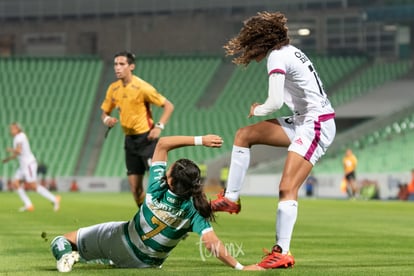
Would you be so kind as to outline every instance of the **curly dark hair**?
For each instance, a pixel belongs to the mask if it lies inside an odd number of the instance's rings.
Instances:
[[[188,159],[178,159],[174,164],[171,170],[171,179],[172,177],[171,190],[177,195],[185,199],[189,199],[192,197],[193,202],[194,206],[200,214],[200,215],[209,220],[214,221],[215,217],[208,200],[203,190],[203,186],[200,179],[200,170],[198,166],[192,161]]]
[[[281,12],[276,12],[272,13],[268,12],[260,12],[255,16],[253,16],[244,21],[244,25],[237,36],[228,41],[223,47],[226,51],[226,55],[229,56],[239,54],[239,56],[233,59],[233,63],[246,66],[253,60],[261,56],[266,56],[269,51],[275,49],[280,49],[281,47],[289,44],[290,40],[287,33],[288,29],[286,25],[287,19]]]

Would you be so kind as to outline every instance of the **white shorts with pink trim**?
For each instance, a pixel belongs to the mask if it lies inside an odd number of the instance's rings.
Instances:
[[[290,146],[288,147],[288,151],[292,151],[299,154],[314,165],[324,154],[333,141],[336,133],[336,127],[334,119],[335,115],[334,113],[319,115],[316,120],[310,117],[295,116],[289,117],[282,117],[277,119],[278,121],[289,138],[291,142]]]

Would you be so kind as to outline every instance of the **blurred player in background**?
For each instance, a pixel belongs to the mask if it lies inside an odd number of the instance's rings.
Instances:
[[[128,180],[136,204],[140,206],[144,200],[145,194],[143,187],[143,178],[145,173],[148,169],[152,154],[161,132],[164,128],[174,109],[173,104],[163,96],[151,85],[133,74],[135,67],[135,57],[132,53],[124,51],[116,54],[114,58],[114,69],[117,80],[110,85],[106,93],[106,96],[101,106],[103,112],[101,117],[105,125],[111,128],[119,121],[115,117],[110,116],[112,111],[116,108],[119,110],[120,118],[120,123],[123,129],[125,136],[124,146]],[[158,106],[163,108],[163,112],[158,122],[155,125],[152,117],[151,104]]]
[[[286,26],[287,18],[280,12],[271,13],[267,12],[261,12],[245,21],[240,33],[224,46],[227,55],[240,55],[233,60],[234,64],[247,66],[251,61],[260,62],[267,57],[268,89],[268,95],[266,100],[263,104],[255,103],[251,105],[248,117],[268,115],[281,108],[284,102],[292,111],[294,116],[267,120],[239,129],[235,136],[226,191],[211,203],[213,211],[224,211],[237,214],[241,209],[239,198],[241,189],[250,160],[250,147],[259,144],[282,147],[286,147],[288,151],[282,176],[279,187],[279,201],[277,209],[276,238],[276,244],[258,265],[267,268],[289,267],[294,265],[294,258],[289,253],[291,239],[297,216],[298,202],[298,191],[310,173],[315,163],[325,152],[334,139],[336,129],[334,119],[335,115],[332,107],[323,88],[322,83],[312,63],[302,51],[290,44]],[[256,91],[246,91],[246,93],[256,93]]]
[[[20,211],[33,211],[34,207],[24,188],[24,180],[29,187],[29,188],[34,190],[41,195],[53,203],[55,211],[58,211],[60,207],[60,196],[54,196],[51,192],[41,185],[37,184],[37,161],[31,150],[28,138],[18,123],[15,122],[9,125],[10,132],[13,137],[13,148],[8,148],[7,150],[10,154],[10,156],[2,160],[3,164],[17,158],[19,162],[19,167],[16,172],[12,184],[13,189],[16,190],[20,198],[23,202],[24,206],[20,208]]]
[[[57,262],[57,269],[61,272],[71,271],[73,265],[81,259],[87,262],[99,260],[103,263],[109,263],[121,268],[156,268],[161,266],[175,246],[186,236],[187,232],[195,232],[201,236],[201,241],[211,253],[228,266],[241,270],[262,270],[257,265],[243,266],[233,257],[229,253],[216,235],[210,223],[215,218],[203,189],[200,177],[200,170],[195,163],[187,159],[180,159],[175,162],[167,170],[167,157],[169,151],[180,147],[197,145],[216,148],[222,145],[222,138],[216,135],[208,135],[204,136],[173,136],[160,138],[155,150],[150,169],[149,184],[144,203],[132,220],[128,221],[103,223],[83,228],[55,238],[51,244],[51,250]]]
[[[347,149],[345,153],[345,155],[343,159],[344,177],[347,185],[346,190],[350,198],[355,198],[357,192],[356,177],[356,172],[357,164],[358,162],[356,157],[353,153],[351,149]]]
[[[408,198],[408,200],[414,200],[414,169],[412,169],[411,172],[411,179],[407,186]]]

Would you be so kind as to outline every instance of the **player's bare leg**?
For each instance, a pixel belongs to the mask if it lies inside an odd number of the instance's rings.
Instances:
[[[355,197],[357,193],[356,181],[353,179],[349,179],[347,182],[351,191],[351,198],[355,198]]]
[[[269,120],[261,121],[261,122],[238,129],[234,141],[234,145],[248,148],[254,145],[266,145],[278,147],[288,147],[291,143],[289,139],[277,120],[275,119],[271,119]]]
[[[279,188],[279,202],[277,211],[276,226],[276,244],[258,265],[264,268],[285,268],[292,267],[295,262],[293,257],[289,252],[291,239],[297,216],[297,211],[298,205],[297,201],[298,197],[298,191],[311,171],[313,167],[311,163],[295,152],[289,151],[286,160]]]
[[[140,175],[133,174],[129,175],[128,176],[128,182],[129,180],[130,189],[133,195],[135,201],[138,207],[140,207],[142,204],[145,198],[145,193],[143,187],[143,181],[144,175]]]
[[[288,254],[292,234],[297,215],[297,203],[298,191],[313,167],[311,163],[295,152],[288,152],[280,185],[279,201],[277,213],[276,238],[277,244],[273,247],[272,252],[265,257],[259,265],[266,268],[292,267],[295,262],[293,256]],[[291,142],[280,125],[277,120],[268,120],[238,130],[233,144],[249,155],[250,155],[249,148],[253,145],[260,144],[283,147],[288,147]],[[238,194],[241,188],[241,181],[239,176],[238,182],[229,193],[236,192]],[[244,167],[236,173],[245,175],[249,163],[245,161]],[[232,187],[231,177],[232,172],[230,171],[228,189]],[[232,164],[234,163],[232,154]],[[236,155],[236,160],[239,159]]]
[[[212,209],[215,211],[223,211],[231,213],[240,213],[241,207],[239,200],[239,195],[250,161],[250,147],[257,144],[287,147],[291,142],[276,119],[271,119],[241,128],[237,131],[235,136],[231,161],[227,186],[226,193],[218,195],[218,198],[211,202]]]
[[[304,182],[310,173],[313,167],[311,163],[295,152],[289,151],[287,155],[283,172],[279,188],[279,201],[290,200],[297,200],[298,196],[298,192],[301,186]]]

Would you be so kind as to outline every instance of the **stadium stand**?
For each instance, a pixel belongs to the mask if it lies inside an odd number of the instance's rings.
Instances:
[[[4,108],[0,110],[2,126],[6,126],[12,121],[20,121],[31,139],[32,147],[39,160],[46,163],[55,176],[69,176],[74,174],[75,168],[80,159],[80,153],[87,131],[91,112],[96,109],[94,101],[99,83],[106,80],[100,80],[104,62],[96,58],[13,58],[0,60],[0,80],[3,90],[14,97],[3,97]],[[163,135],[218,133],[223,136],[225,143],[222,149],[213,149],[199,148],[195,151],[190,148],[183,148],[174,152],[171,158],[188,157],[201,164],[221,157],[231,150],[234,133],[239,127],[259,121],[264,118],[247,118],[247,109],[253,101],[265,100],[267,85],[265,64],[252,63],[247,69],[234,66],[234,71],[221,92],[211,106],[203,107],[198,104],[210,83],[214,81],[215,72],[227,61],[217,56],[157,56],[153,57],[139,57],[137,65],[137,75],[152,84],[162,93],[172,100],[179,112],[175,112]],[[411,69],[411,63],[400,61],[368,64],[368,59],[364,57],[342,57],[312,56],[313,61],[335,105],[339,106],[369,91],[377,85],[399,78]],[[92,174],[96,176],[125,176],[122,132],[117,125],[103,144],[99,157],[95,160],[96,166]],[[352,140],[351,145],[368,152],[378,144],[377,135],[395,131],[397,124],[405,135],[398,135],[385,141],[403,143],[397,137],[410,137],[412,125],[411,116],[396,118],[395,122]],[[331,172],[336,171],[329,166],[337,161],[341,148],[327,158],[330,162],[325,162],[319,167],[315,169],[319,172]],[[347,78],[348,85],[335,90],[329,89]],[[1,139],[8,142],[4,146],[8,146],[11,139],[4,130]],[[285,107],[276,116],[291,114]],[[159,117],[161,109],[153,108],[155,118]],[[11,166],[7,166],[3,174],[11,174]],[[353,72],[363,67],[362,72],[354,76]],[[372,164],[372,171],[378,165]]]
[[[15,120],[21,123],[30,140],[33,151],[37,158],[48,166],[51,173],[55,176],[69,176],[74,174],[74,169],[80,153],[79,149],[87,127],[87,122],[85,118],[89,117],[92,106],[92,100],[98,84],[102,67],[102,61],[96,58],[14,58],[0,59],[0,83],[5,94],[2,98],[3,104],[1,111],[0,121],[4,131],[0,132],[4,148],[11,146],[11,138],[6,127]],[[16,167],[8,165],[3,167],[3,175],[12,175]]]
[[[376,129],[368,133],[361,135],[357,138],[350,140],[339,147],[328,152],[326,157],[320,163],[315,166],[315,173],[342,173],[342,156],[347,147],[353,149],[359,160],[358,172],[370,173],[379,171],[398,172],[405,172],[411,170],[414,163],[414,142],[414,112],[399,118],[394,118],[394,121],[388,122],[383,126]],[[354,131],[356,134],[358,131]]]
[[[346,85],[334,93],[331,97],[331,101],[334,106],[338,106],[343,104],[357,97],[369,92],[373,89],[380,86],[389,81],[394,80],[404,75],[411,69],[412,65],[412,61],[397,61],[393,62],[379,63],[374,63],[363,71],[356,77],[352,80],[346,83]]]

